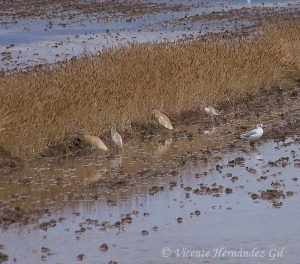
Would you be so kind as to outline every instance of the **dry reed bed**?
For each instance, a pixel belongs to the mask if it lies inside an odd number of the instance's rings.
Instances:
[[[194,99],[202,99],[214,105],[223,102],[230,102],[257,94],[262,89],[268,89],[274,86],[290,84],[300,75],[300,22],[282,23],[267,27],[262,35],[255,37],[251,42],[241,39],[224,40],[216,37],[193,41],[188,43],[140,44],[114,49],[108,49],[94,56],[86,56],[66,64],[39,72],[18,73],[0,78],[0,128],[1,132],[0,147],[23,159],[35,157],[53,145],[68,142],[74,138],[78,129],[83,128],[95,134],[107,135],[109,122],[115,122],[119,130],[132,131],[134,123],[145,126],[152,122],[150,111],[154,107],[175,118],[180,112],[195,109]]]

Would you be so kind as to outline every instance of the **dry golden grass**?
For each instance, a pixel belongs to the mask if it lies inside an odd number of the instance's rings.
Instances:
[[[39,72],[19,73],[0,78],[0,118],[5,118],[5,122],[0,123],[1,133],[0,146],[23,159],[34,157],[54,144],[58,144],[75,137],[78,130],[82,128],[96,135],[108,135],[110,122],[115,122],[119,130],[131,130],[133,124],[146,125],[151,121],[151,109],[156,108],[174,117],[181,112],[195,109],[194,101],[202,99],[213,105],[223,102],[231,102],[256,94],[262,89],[268,89],[274,86],[289,84],[300,75],[300,22],[276,24],[265,29],[264,35],[255,37],[251,42],[244,40],[224,40],[216,37],[184,43],[145,44],[106,50],[94,56],[87,56],[67,64]]]

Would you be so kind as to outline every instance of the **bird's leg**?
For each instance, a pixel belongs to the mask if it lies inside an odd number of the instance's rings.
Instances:
[[[252,148],[253,150],[255,146],[255,142],[254,141],[250,141],[250,145]]]
[[[213,118],[215,125],[217,124],[216,121],[216,117],[214,115]]]
[[[87,158],[88,154],[88,150],[86,148],[85,150],[85,158]],[[91,153],[93,150],[93,145],[91,148]]]
[[[115,146],[113,146],[112,148],[111,155],[113,159],[116,155],[117,151]]]
[[[122,157],[123,153],[123,148],[122,147],[118,147],[118,155]]]
[[[118,147],[115,145],[113,145],[112,150],[112,155],[115,156],[116,156],[116,153],[118,153]]]
[[[96,150],[96,154],[97,152],[96,157],[97,159],[99,150],[95,148]],[[91,152],[93,152],[94,148],[94,146],[91,147]]]

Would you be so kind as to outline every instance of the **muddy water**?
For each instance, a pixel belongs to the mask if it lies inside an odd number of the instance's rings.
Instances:
[[[220,19],[216,17],[210,21],[203,21],[187,23],[178,23],[178,20],[184,17],[243,8],[244,7],[254,8],[271,7],[277,12],[282,8],[299,8],[299,1],[282,1],[278,2],[273,0],[264,1],[258,0],[243,0],[225,1],[221,0],[204,2],[194,1],[160,1],[166,3],[167,9],[160,12],[125,17],[121,14],[107,17],[107,13],[97,14],[91,13],[85,16],[78,14],[62,14],[51,19],[50,13],[47,19],[27,18],[12,18],[12,15],[4,15],[0,21],[0,43],[1,63],[0,68],[7,69],[20,69],[39,64],[53,63],[66,60],[79,55],[86,49],[94,53],[106,47],[118,46],[120,44],[168,41],[176,41],[188,38],[195,38],[209,32],[217,33],[226,31],[232,31],[236,28],[253,25],[249,20],[241,19]],[[181,8],[174,8],[180,4]]]
[[[123,149],[119,150],[110,145],[108,153],[99,153],[93,152],[87,147],[85,151],[72,156],[62,157],[58,164],[51,159],[47,159],[42,163],[27,167],[12,174],[2,176],[0,180],[0,204],[13,208],[17,206],[28,208],[32,206],[42,207],[46,206],[51,207],[61,200],[62,193],[67,195],[76,192],[78,184],[82,192],[90,194],[85,199],[93,199],[96,194],[100,200],[102,195],[110,195],[111,189],[99,193],[97,189],[90,187],[90,184],[99,181],[104,181],[113,180],[123,174],[123,179],[133,178],[133,184],[148,185],[154,184],[154,182],[148,182],[141,178],[134,177],[148,171],[157,172],[164,171],[166,164],[172,159],[178,157],[186,152],[195,153],[199,150],[215,145],[217,143],[221,144],[231,139],[234,135],[223,135],[228,128],[226,124],[218,128],[216,126],[204,131],[199,124],[188,127],[188,134],[186,131],[187,127],[183,126],[178,126],[174,135],[169,132],[164,132],[151,138],[146,138],[145,141],[139,142],[134,140],[124,143]],[[128,191],[124,185],[122,197],[126,195]],[[130,194],[132,194],[132,188],[130,188]],[[157,178],[161,177],[159,174]]]
[[[214,135],[205,133],[193,138],[170,138],[168,133],[158,136],[137,145],[126,143],[121,158],[111,159],[92,156],[62,159],[60,164],[46,163],[42,166],[29,168],[8,177],[1,181],[0,201],[6,206],[43,206],[50,208],[51,214],[44,216],[35,223],[24,226],[15,224],[2,229],[0,233],[0,244],[4,244],[2,252],[8,254],[10,264],[14,259],[18,263],[38,263],[42,261],[50,263],[73,263],[81,257],[85,263],[108,263],[112,260],[121,263],[299,263],[300,238],[297,232],[300,228],[299,215],[299,146],[291,137],[285,142],[263,142],[253,150],[247,144],[239,150],[224,150],[212,153],[206,165],[186,164],[175,173],[162,175],[149,179],[141,177],[131,185],[121,187],[117,190],[92,188],[87,182],[96,180],[100,177],[113,177],[122,170],[123,175],[129,172],[132,176],[147,167],[158,171],[167,164],[167,160],[188,150],[192,153],[216,143],[221,145],[223,141],[230,139],[225,137],[216,142]],[[283,194],[272,198],[263,195],[266,190],[281,190]],[[74,192],[91,195],[78,197],[77,201],[69,201],[66,196]],[[54,219],[57,225],[42,229],[44,223]],[[107,243],[108,251],[102,251],[98,249],[102,243]],[[158,186],[160,190],[155,193],[149,191],[154,186]],[[165,145],[157,144],[162,139],[169,140]],[[57,183],[57,178],[61,178],[61,184]],[[18,199],[16,194],[23,194]]]

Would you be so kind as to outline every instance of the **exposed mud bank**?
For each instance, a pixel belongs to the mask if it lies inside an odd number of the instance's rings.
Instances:
[[[240,134],[251,128],[257,123],[268,124],[261,141],[274,140],[283,141],[287,138],[299,135],[300,127],[299,81],[297,85],[290,87],[275,87],[267,91],[262,91],[259,95],[251,96],[239,102],[234,102],[230,105],[225,103],[216,106],[222,113],[221,117],[217,119],[215,123],[204,115],[200,110],[195,108],[179,115],[170,118],[176,130],[168,135],[162,128],[154,124],[147,127],[138,126],[133,124],[133,131],[123,135],[125,141],[131,141],[146,142],[158,134],[167,135],[175,142],[181,139],[194,139],[213,127],[218,131],[216,136],[220,141],[214,144],[205,146],[192,153],[187,151],[171,158],[158,168],[145,165],[143,169],[131,174],[124,174],[121,166],[115,170],[112,177],[101,178],[91,182],[74,182],[75,188],[81,192],[63,193],[56,199],[70,202],[90,198],[90,191],[94,190],[115,191],[126,187],[135,186],[143,183],[144,179],[154,179],[166,175],[178,175],[179,171],[190,164],[197,164],[204,165],[212,158],[216,160],[221,159],[221,154],[235,151],[248,147],[248,143],[239,138]],[[185,23],[207,22],[217,20],[247,20],[244,26],[236,26],[234,30],[230,32],[222,29],[218,34],[224,35],[248,36],[254,33],[256,34],[262,25],[275,19],[289,20],[299,18],[299,10],[295,8],[278,10],[271,7],[258,8],[246,8],[227,11],[213,12],[209,14],[197,15],[188,14],[183,17],[176,17],[171,21],[164,22],[170,26],[182,24],[185,28]],[[12,157],[7,151],[0,149],[0,175],[9,174],[22,167],[37,166],[50,157],[53,163],[62,161],[69,155],[80,157],[89,154],[88,147],[81,138],[73,136],[58,144],[52,146],[46,151],[40,154],[40,158],[33,161],[23,161],[16,157]],[[26,224],[34,221],[47,212],[48,208],[43,208],[31,211],[20,207],[6,208],[4,201],[0,201],[3,210],[0,211],[1,226],[7,226],[13,223],[19,223]],[[142,3],[135,5],[133,16],[142,16],[146,14],[155,14],[164,11],[186,11],[200,6],[168,5],[155,4],[151,5]],[[113,10],[107,18],[100,2],[96,11],[105,16],[97,19],[108,19],[127,18],[126,23],[133,23],[135,19],[129,16],[132,10],[132,4],[118,6],[117,10],[115,1],[110,1],[105,4],[108,11]],[[10,22],[2,21],[0,25],[9,27],[21,19],[36,16],[36,7],[27,5],[21,7]],[[66,11],[71,12],[75,16],[91,14],[90,6],[73,5],[64,1]],[[38,15],[42,19],[61,18],[63,14],[60,9],[51,9],[53,13],[43,13],[53,1],[46,1],[40,4],[45,6]],[[13,3],[6,1],[1,14],[10,15],[18,1]],[[163,191],[163,186],[155,185],[148,190],[148,194],[152,195]],[[12,43],[2,55],[2,61],[10,60],[10,49],[16,45]],[[101,154],[101,160],[113,160],[117,155],[110,153],[109,155]],[[168,146],[169,142],[161,139],[160,143],[161,149]],[[65,184],[63,179],[57,177],[56,184],[61,185]],[[55,23],[50,21],[45,30],[51,30]],[[31,180],[26,178],[21,183],[25,185],[32,184]],[[70,16],[67,23],[79,23]],[[184,39],[191,39],[199,37],[199,35],[190,35]],[[22,199],[22,194],[10,198],[16,200]],[[197,132],[188,129],[192,126],[197,126]],[[153,26],[166,26],[162,21]],[[57,24],[58,27],[65,27],[65,24]],[[108,204],[115,204],[116,201],[112,200]],[[97,200],[98,196],[94,194],[93,199]],[[76,13],[80,9],[82,13]],[[41,70],[37,66],[35,70]],[[230,188],[226,191],[230,194]],[[30,2],[35,4],[35,0]],[[110,135],[106,135],[107,140]],[[267,192],[265,197],[269,197]]]
[[[299,167],[299,145],[294,138],[290,137],[284,142],[278,142],[261,140],[254,150],[249,146],[241,143],[241,148],[225,149],[201,147],[191,150],[191,144],[199,144],[199,135],[186,144],[181,145],[184,154],[189,150],[192,157],[198,156],[199,149],[206,149],[201,152],[206,159],[172,159],[176,164],[171,165],[171,159],[164,163],[158,159],[150,166],[148,159],[140,170],[130,173],[133,185],[121,183],[112,188],[98,187],[96,182],[107,176],[113,178],[123,170],[123,175],[128,173],[127,163],[112,169],[97,179],[87,174],[89,184],[85,184],[85,180],[76,178],[84,172],[105,167],[104,160],[89,158],[74,159],[69,163],[65,161],[51,169],[51,163],[22,172],[25,175],[16,175],[19,180],[10,182],[20,196],[14,195],[5,200],[0,201],[5,216],[0,229],[1,238],[0,249],[9,261],[19,262],[20,258],[27,263],[35,263],[41,260],[59,263],[72,263],[76,260],[83,260],[89,263],[98,263],[100,258],[103,263],[132,263],[140,260],[146,263],[160,262],[164,256],[159,252],[167,246],[173,258],[163,263],[182,263],[181,256],[176,255],[176,249],[182,245],[189,249],[199,249],[199,241],[192,238],[201,236],[201,247],[211,252],[226,243],[223,248],[238,249],[247,252],[256,249],[267,253],[257,262],[262,263],[268,262],[275,255],[268,255],[276,250],[281,252],[272,263],[296,263],[298,258],[299,238],[295,232],[298,227],[298,205],[299,185],[298,181]],[[44,207],[49,209],[25,209],[26,206],[37,207],[36,199],[48,201]],[[187,143],[189,139],[179,138],[169,151],[176,155],[176,148],[183,140]],[[124,153],[124,157],[132,161],[133,157],[144,159],[140,152],[131,157]],[[212,256],[205,256],[206,263],[216,263]],[[240,263],[253,263],[246,256],[240,259]],[[164,174],[159,173],[166,171],[165,164],[170,165],[171,171]],[[148,168],[153,173],[144,174],[144,168]],[[190,259],[190,263],[199,263],[198,259]],[[24,240],[33,241],[24,247]],[[149,252],[150,259],[145,259],[145,252]],[[140,148],[146,150],[144,141]],[[10,187],[2,181],[0,185]],[[9,204],[16,206],[8,209]],[[206,137],[207,142],[213,138]],[[282,222],[287,223],[278,228]],[[226,260],[233,259],[228,255]],[[51,185],[47,184],[49,178]]]
[[[217,108],[222,112],[222,116],[217,120],[215,124],[198,110],[183,114],[174,121],[175,130],[171,135],[174,141],[185,139],[194,140],[207,130],[216,129],[215,142],[192,153],[187,151],[177,155],[163,162],[163,166],[154,167],[149,164],[145,164],[142,169],[131,173],[123,173],[124,168],[120,166],[115,169],[106,177],[100,177],[90,181],[73,181],[72,186],[79,191],[68,193],[61,193],[57,199],[67,202],[90,199],[97,201],[99,197],[97,193],[100,189],[108,193],[136,186],[142,185],[145,180],[157,179],[161,177],[178,175],[183,168],[192,165],[206,166],[211,160],[222,161],[222,155],[232,152],[237,152],[250,147],[248,142],[240,139],[240,134],[251,128],[257,123],[262,123],[267,126],[265,133],[260,141],[274,140],[279,142],[298,135],[300,130],[299,116],[300,108],[298,95],[299,87],[283,88],[279,87],[267,92],[262,92],[258,97],[249,99],[232,105],[221,105]],[[7,226],[14,222],[25,223],[38,219],[48,208],[37,209],[33,212],[18,207],[14,209],[8,208],[0,211],[1,226]],[[50,153],[60,154],[49,161],[51,162],[62,162],[68,155],[79,156],[90,155],[90,149],[77,137],[73,144],[57,148]],[[164,130],[156,125],[149,128],[136,131],[136,137],[128,136],[124,140],[146,142],[158,134],[166,135]],[[20,163],[6,154],[1,171],[6,173],[19,167]],[[153,195],[164,190],[164,186],[154,185],[148,190],[148,194]],[[43,157],[33,162],[26,163],[24,167],[37,166],[47,158]],[[113,153],[109,155],[101,155],[100,160],[113,160],[118,156]],[[62,178],[58,177],[55,182],[58,186],[69,185]],[[34,184],[32,178],[25,178],[21,181],[26,185]],[[225,191],[230,194],[231,190],[224,186],[220,191]],[[196,131],[189,131],[189,127],[195,126],[199,127]],[[262,198],[267,199],[273,195],[267,192]],[[18,197],[11,197],[12,201],[22,199],[22,194]],[[117,201],[108,199],[108,204],[114,205]],[[168,143],[162,139],[160,143],[162,147]],[[211,193],[211,188],[204,188]],[[232,162],[238,164],[238,160]],[[170,181],[170,187],[174,184]]]
[[[296,85],[292,87],[276,87],[268,91],[262,91],[259,95],[231,104],[224,104],[217,107],[222,112],[222,116],[213,124],[217,127],[226,125],[229,131],[225,131],[222,136],[231,134],[237,139],[242,132],[250,128],[244,125],[236,125],[237,121],[243,123],[247,120],[262,122],[274,124],[267,128],[263,138],[266,140],[284,140],[288,137],[298,134],[300,124],[297,120],[299,119],[298,110],[300,108],[298,95],[300,91],[300,87]],[[212,127],[211,119],[206,118],[202,111],[195,108],[194,110],[180,114],[172,119],[175,127],[186,126],[185,130],[175,129],[171,136],[175,139],[184,137],[191,138],[198,136],[188,131],[188,125],[200,124],[199,133]],[[65,142],[52,146],[45,152],[40,154],[40,160],[46,157],[51,157],[58,160],[62,159],[64,156],[79,153],[87,149],[88,147],[81,137],[67,139]],[[135,139],[144,141],[163,131],[158,125],[152,125],[148,127],[132,126],[136,128],[131,133],[124,134],[124,140],[130,140]],[[6,174],[23,166],[26,162],[21,161],[19,158],[11,156],[8,151],[0,150],[0,172]],[[243,142],[236,140],[229,143],[228,147],[232,147],[236,144]],[[38,160],[27,162],[26,166],[30,166],[30,162],[38,163]],[[107,155],[108,159],[114,156]],[[105,139],[109,140],[109,134]]]
[[[22,165],[21,161],[17,158],[12,157],[8,152],[1,149],[0,150],[0,174],[6,174],[21,167]]]
[[[1,68],[15,71],[24,70],[31,70],[38,71],[56,62],[60,64],[68,60],[75,59],[83,52],[84,48],[93,51],[107,45],[116,46],[130,42],[137,42],[187,41],[213,34],[221,35],[225,38],[232,36],[237,37],[252,37],[260,32],[262,28],[270,23],[281,21],[294,21],[299,19],[299,1],[292,2],[284,1],[277,4],[271,0],[264,3],[234,0],[230,3],[225,1],[206,2],[188,1],[155,1],[150,3],[146,1],[102,1],[84,2],[80,0],[76,1],[42,1],[29,0],[25,1],[2,1],[0,13],[1,17],[0,25],[3,29],[3,36],[0,40],[0,58],[3,63]],[[0,76],[6,74],[5,70],[0,72]]]

